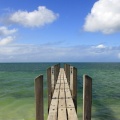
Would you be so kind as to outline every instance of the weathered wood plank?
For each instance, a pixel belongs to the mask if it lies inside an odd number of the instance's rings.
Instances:
[[[61,83],[64,84],[64,79],[61,79]]]
[[[78,120],[78,119],[75,108],[67,108],[68,118],[68,120]]]
[[[59,99],[58,109],[59,108],[66,108],[66,103],[65,99]]]
[[[65,88],[65,92],[66,98],[72,98],[71,93],[69,89],[70,88],[66,89]]]
[[[60,89],[63,89],[64,91],[65,85],[64,84],[60,84]]]
[[[47,120],[57,120],[57,110],[53,109],[50,109],[49,114]],[[40,118],[40,120],[41,120],[41,119]]]
[[[58,111],[58,120],[67,120],[67,115],[66,108],[59,108]]]
[[[58,79],[56,84],[60,84],[62,82],[60,81],[62,80]]]
[[[72,98],[68,98],[67,100],[66,98],[66,107],[69,108],[74,108],[75,107],[73,102]]]
[[[55,89],[53,94],[52,99],[58,99],[59,97],[59,89],[57,90]]]
[[[67,82],[65,85],[65,89],[69,89],[69,86]]]
[[[68,84],[67,79],[64,79],[64,83],[67,84]]]
[[[57,110],[58,104],[58,99],[52,99],[50,107],[51,107],[52,110],[53,108]]]
[[[65,99],[65,94],[64,90],[62,90],[60,89],[59,99]]]
[[[59,89],[60,88],[60,84],[56,84],[55,87],[55,89]]]

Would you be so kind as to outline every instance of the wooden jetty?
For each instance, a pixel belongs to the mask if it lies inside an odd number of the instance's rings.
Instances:
[[[47,70],[47,74],[48,90],[48,116],[47,120],[78,120],[77,111],[77,69],[74,67],[67,64],[64,65],[64,68],[60,68],[60,64],[57,64],[57,65],[49,67]],[[92,96],[92,80],[88,75],[84,75],[83,78],[83,116],[83,120],[91,120],[91,114]],[[41,75],[35,79],[35,88],[36,106],[36,120],[44,120],[44,115],[43,93],[43,76]]]

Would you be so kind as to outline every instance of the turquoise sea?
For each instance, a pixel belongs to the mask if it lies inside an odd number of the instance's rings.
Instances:
[[[43,74],[44,76],[44,111],[45,120],[47,119],[47,90],[46,73],[46,69],[51,66],[57,64],[55,63],[0,63],[0,120],[35,120],[35,108],[34,87],[34,80],[38,75]],[[93,90],[92,88],[93,96],[92,94],[93,99],[92,104],[92,120],[120,120],[120,63],[67,63],[74,66],[78,69],[78,82],[77,80],[78,86],[78,114],[79,120],[83,119],[82,118],[82,78],[83,74],[88,74],[93,79],[92,84]]]

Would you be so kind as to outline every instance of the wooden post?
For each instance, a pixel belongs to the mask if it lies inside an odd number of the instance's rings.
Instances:
[[[44,107],[43,103],[44,105],[43,100],[43,75],[38,76],[35,80],[35,90],[36,104],[36,120],[44,120],[44,110],[43,105]]]
[[[49,114],[49,110],[52,96],[52,92],[51,79],[51,67],[47,69],[47,76],[48,88],[48,112]]]
[[[66,64],[64,64],[64,68],[67,80],[69,85],[70,85],[70,65]]]
[[[67,78],[69,86],[70,86],[70,66],[71,65],[67,64]]]
[[[70,88],[72,96],[73,96],[73,66],[70,66]]]
[[[75,107],[76,113],[77,111],[77,68],[73,67],[73,96],[72,94],[73,100]]]
[[[59,64],[56,64],[54,67],[54,80],[56,86],[56,82],[58,78],[59,70]]]
[[[91,79],[88,75],[84,75],[83,78],[83,120],[91,120],[91,113],[92,99],[92,77]]]
[[[57,76],[58,77],[60,69],[60,62],[57,66],[57,73],[58,71]]]
[[[54,65],[54,85],[56,85],[57,77],[57,65]]]
[[[67,79],[67,64],[64,64],[64,69],[66,76]]]
[[[54,78],[55,80],[54,71],[54,66],[52,66],[51,69],[51,82],[52,92],[52,96],[54,91],[55,86],[55,82]]]

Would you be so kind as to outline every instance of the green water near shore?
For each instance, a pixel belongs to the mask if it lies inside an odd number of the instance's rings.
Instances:
[[[46,73],[46,69],[51,66],[55,64],[56,63],[0,63],[0,120],[35,120],[35,108],[34,87],[34,80],[38,75],[43,74],[44,76],[44,104],[45,108],[44,109],[45,113],[44,111],[45,120],[47,117],[47,90]],[[68,63],[74,66],[78,69],[78,114],[79,120],[82,119],[82,78],[83,74],[87,74],[93,78],[93,88],[92,115],[92,120],[120,120],[120,63]]]

